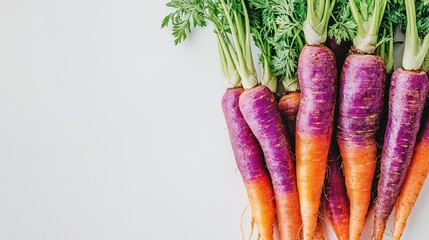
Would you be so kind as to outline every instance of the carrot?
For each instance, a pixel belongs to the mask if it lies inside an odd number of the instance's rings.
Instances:
[[[414,0],[406,0],[405,3],[407,15],[407,27],[404,54],[403,63],[403,68],[398,69],[392,74],[391,85],[389,95],[389,103],[388,120],[386,130],[381,162],[381,173],[378,185],[378,196],[375,205],[374,239],[382,240],[387,220],[400,193],[401,188],[406,176],[408,168],[410,164],[424,106],[428,92],[428,78],[425,72],[420,70],[429,47],[429,33],[426,36],[421,46],[416,21],[416,13]]]
[[[336,79],[337,77],[335,55],[323,44],[326,40],[327,27],[329,19],[333,6],[333,2],[328,0],[323,2],[319,7],[322,10],[317,14],[316,7],[317,1],[313,0],[307,0],[307,18],[304,23],[304,32],[306,43],[299,57],[298,64],[298,77],[301,90],[300,101],[296,125],[296,161],[298,188],[300,200],[301,214],[303,225],[303,236],[305,240],[312,240],[316,230],[320,201],[327,163],[327,158],[332,135],[336,93]]]
[[[384,74],[384,66],[383,62],[379,57],[371,55],[359,55],[353,54],[348,57],[345,62],[341,79],[340,96],[340,102],[338,131],[337,138],[343,160],[346,185],[350,200],[350,239],[359,239],[363,227],[371,196],[371,190],[372,182],[376,165],[377,151],[377,146],[375,140],[375,134],[378,128],[383,96],[384,83],[385,79]]]
[[[385,82],[385,66],[383,61],[379,56],[373,55],[377,44],[378,31],[387,0],[376,0],[372,5],[368,4],[367,9],[371,8],[372,15],[363,18],[357,7],[357,0],[350,0],[350,7],[353,17],[357,25],[357,34],[354,40],[354,45],[350,55],[346,58],[343,68],[340,82],[338,127],[337,140],[343,161],[346,186],[350,201],[350,239],[359,240],[370,202],[372,182],[376,165],[377,149],[375,138],[379,125],[380,116],[382,108]]]
[[[339,151],[337,146],[334,140],[329,151],[328,160],[328,171],[326,175],[324,191],[324,195],[323,204],[327,219],[328,219],[336,235],[338,240],[349,240],[349,226],[350,212],[349,201],[346,190],[345,186],[344,177],[343,173],[341,169],[341,159],[339,155]]]
[[[239,108],[239,99],[243,91],[241,79],[246,79],[245,84],[256,82],[256,74],[246,74],[250,71],[244,67],[245,63],[237,61],[239,54],[241,59],[244,48],[250,49],[250,45],[246,45],[241,41],[231,42],[230,37],[243,39],[243,32],[236,32],[243,29],[242,20],[247,17],[241,15],[242,6],[226,4],[223,0],[220,5],[213,2],[178,0],[173,0],[166,4],[178,10],[166,16],[162,24],[163,28],[172,22],[176,45],[186,39],[191,30],[191,26],[196,27],[204,27],[207,20],[213,24],[217,38],[222,70],[228,89],[222,97],[222,107],[228,129],[230,139],[236,162],[246,188],[252,211],[252,215],[258,228],[259,236],[262,240],[274,240],[275,213],[274,192],[269,174],[266,168],[261,147],[245,120]],[[228,24],[220,23],[220,19],[224,20],[228,19]],[[251,56],[247,59],[253,63]]]
[[[417,72],[400,69],[395,71],[392,77],[392,84],[390,90],[389,114],[381,163],[381,174],[378,186],[378,195],[375,207],[375,229],[374,231],[375,239],[382,239],[386,222],[394,206],[410,163],[418,129],[420,125],[420,120],[428,89],[427,76],[424,72]]]
[[[297,239],[301,223],[300,212],[297,206],[299,201],[295,175],[295,169],[292,160],[292,155],[289,144],[286,137],[280,116],[273,93],[266,87],[262,85],[246,90],[240,97],[239,103],[241,112],[261,145],[272,180],[275,196],[278,221],[281,239]]]
[[[405,228],[407,220],[418,198],[420,192],[429,172],[429,116],[426,108],[426,112],[422,120],[422,126],[414,150],[414,152],[408,172],[403,184],[396,206],[396,211],[394,220],[393,239],[398,240],[401,238]]]
[[[296,119],[299,107],[300,96],[300,92],[299,91],[295,91],[286,94],[281,98],[278,104],[278,106],[283,118],[284,124],[287,130],[293,153],[295,149],[295,137]]]
[[[249,11],[251,31],[255,44],[261,51],[260,61],[262,68],[262,72],[261,85],[250,82],[243,81],[245,89],[239,100],[240,109],[249,126],[261,145],[267,165],[269,171],[271,176],[275,197],[280,239],[285,240],[291,240],[300,239],[300,232],[301,222],[298,193],[297,189],[295,171],[291,149],[281,118],[274,93],[277,85],[277,78],[274,74],[272,68],[274,59],[276,59],[277,54],[268,40],[273,37],[276,26],[270,25],[276,23],[275,19],[272,21],[262,21],[263,17],[272,18],[278,13],[273,12],[274,7],[267,7],[268,5],[261,5],[259,1],[249,0],[249,8],[244,10]]]
[[[239,98],[244,89],[242,88],[234,88],[227,90],[222,99],[222,107],[225,117],[233,150],[238,168],[244,181],[252,210],[252,214],[259,229],[259,233],[263,239],[272,239],[274,222],[275,219],[274,196],[270,177],[266,169],[261,149],[257,140],[251,131],[239,109]]]
[[[304,239],[312,239],[313,237],[317,222],[317,215],[325,174],[327,159],[332,133],[332,127],[335,102],[335,85],[336,79],[335,58],[333,54],[327,47],[321,46],[312,46],[306,45],[300,56],[298,69],[301,88],[301,92],[300,105],[297,117],[296,140],[297,176],[301,210],[302,212]]]

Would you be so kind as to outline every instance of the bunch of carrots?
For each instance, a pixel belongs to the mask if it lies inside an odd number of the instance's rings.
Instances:
[[[400,239],[409,216],[429,171],[429,107],[425,107],[428,94],[429,48],[429,1],[425,0],[170,0],[166,5],[176,10],[163,18],[162,27],[171,26],[176,45],[185,40],[194,28],[210,26],[216,38],[224,80],[227,88],[221,102],[235,159],[247,192],[259,239],[274,240],[274,227],[278,228],[280,240],[324,238],[320,234],[319,214],[323,210],[339,240],[359,240],[369,209],[374,205],[374,240],[381,240],[385,232],[386,222],[396,204],[393,239]],[[401,32],[405,34],[402,66],[394,69],[394,55],[395,35]],[[257,75],[252,44],[259,48],[260,75]]]

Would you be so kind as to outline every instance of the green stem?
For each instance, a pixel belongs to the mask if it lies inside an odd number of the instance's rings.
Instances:
[[[416,21],[416,13],[415,4],[414,0],[405,0],[405,4],[407,17],[407,27],[406,32],[404,52],[403,61],[403,68],[407,70],[417,70],[422,68],[423,62],[428,52],[429,46],[429,34],[426,35],[421,46],[419,43],[420,41],[418,34],[418,31]]]
[[[230,13],[231,9],[228,8],[225,3],[224,0],[220,0],[221,3],[227,20],[230,27],[231,32],[236,48],[238,59],[238,60],[241,66],[245,61],[241,47],[241,42],[239,37],[235,28],[235,26],[231,18]],[[247,70],[242,68],[238,70],[241,71],[243,75],[247,75]]]
[[[220,33],[216,32],[217,40],[218,38],[219,53],[221,58],[221,62],[222,70],[224,74],[225,81],[228,88],[236,87],[240,87],[241,85],[241,81],[239,76],[237,72],[237,68],[235,62],[234,64],[233,56],[233,52],[232,54],[228,45],[231,45],[225,42],[225,38]]]
[[[389,26],[389,30],[391,34],[391,36],[388,43],[388,51],[386,63],[386,72],[388,73],[392,73],[394,69],[394,35],[395,33],[393,31],[393,25],[390,21]]]
[[[350,0],[350,8],[354,19],[357,25],[357,34],[353,41],[356,49],[360,51],[365,53],[370,54],[374,53],[377,45],[378,35],[379,30],[384,13],[387,4],[387,0],[375,0],[374,6],[367,6],[370,7],[375,7],[372,15],[366,18],[360,13],[356,5],[355,0]],[[363,9],[362,12],[366,12]]]
[[[250,29],[250,22],[246,5],[244,0],[241,0],[245,21],[245,37],[246,35],[245,48],[246,60],[247,60],[246,64],[249,75],[250,75],[249,84],[252,88],[253,87],[257,85],[257,79],[255,67],[254,65],[252,52],[251,45],[251,39],[250,34],[251,36]]]
[[[423,63],[422,68],[425,72],[429,73],[429,52],[428,52],[425,58]]]
[[[319,4],[316,0],[307,0],[307,17],[304,22],[303,27],[306,43],[312,45],[318,45],[322,44],[326,41],[327,37],[327,28],[330,16],[331,16],[334,4],[335,4],[335,0],[320,0]]]
[[[349,3],[350,3],[350,7],[352,15],[357,25],[358,33],[364,33],[365,31],[363,27],[363,21],[362,17],[359,12],[357,7],[356,4],[355,0],[350,0]]]

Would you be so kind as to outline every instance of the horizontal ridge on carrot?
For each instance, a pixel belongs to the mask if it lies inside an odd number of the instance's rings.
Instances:
[[[379,127],[379,122],[382,108],[386,75],[384,62],[379,56],[373,55],[376,48],[378,33],[387,0],[375,0],[372,5],[357,5],[362,3],[355,0],[350,0],[350,9],[357,26],[357,34],[353,40],[353,47],[350,55],[346,58],[341,75],[339,95],[339,110],[337,140],[343,161],[346,187],[350,202],[350,240],[359,240],[363,228],[371,197],[371,188],[376,166],[377,146],[375,139],[376,133]],[[366,11],[373,13],[369,17]]]
[[[403,63],[403,68],[396,69],[392,76],[389,94],[389,105],[388,118],[381,161],[381,173],[378,185],[378,196],[375,205],[374,236],[375,240],[382,240],[387,220],[394,207],[407,173],[408,168],[410,164],[424,106],[428,92],[428,78],[425,72],[421,70],[422,65],[429,48],[429,33],[425,38],[421,46],[416,23],[416,10],[414,0],[405,0],[405,4],[407,17],[407,24]]]
[[[162,26],[165,27],[171,22],[173,26],[173,34],[175,37],[175,43],[177,44],[184,40],[190,32],[192,23],[194,27],[198,26],[202,27],[206,25],[206,21],[211,21],[215,29],[215,34],[217,38],[222,70],[228,89],[222,97],[222,107],[224,114],[232,147],[236,161],[239,170],[246,188],[252,211],[252,215],[258,228],[259,236],[262,240],[274,240],[274,232],[276,209],[275,211],[274,192],[272,186],[271,179],[265,165],[261,147],[245,120],[239,108],[239,99],[244,90],[241,86],[241,77],[252,78],[245,83],[256,81],[255,77],[244,74],[248,70],[243,66],[243,62],[237,62],[238,56],[242,52],[237,50],[247,46],[238,41],[231,42],[230,37],[227,33],[226,28],[231,29],[232,34],[237,34],[234,30],[242,27],[240,22],[242,21],[241,8],[216,4],[212,1],[200,1],[172,0],[166,5],[177,9],[177,11],[170,14],[163,21]],[[226,19],[234,18],[234,23],[240,26],[234,25],[232,21]],[[229,25],[225,25],[226,21]]]

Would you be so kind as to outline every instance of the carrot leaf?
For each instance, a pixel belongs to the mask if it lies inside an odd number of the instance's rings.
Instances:
[[[337,1],[333,10],[331,21],[333,22],[328,28],[328,36],[336,40],[337,44],[341,44],[342,41],[348,41],[354,38],[357,32],[357,28],[356,24],[353,19],[349,5],[349,0],[337,0]]]
[[[218,47],[222,70],[228,87],[237,87],[242,84],[245,88],[250,88],[257,85],[258,83],[251,50],[250,35],[250,28],[248,16],[244,0],[171,0],[166,5],[177,10],[172,13],[168,14],[161,23],[161,27],[166,27],[172,24],[172,32],[175,39],[175,44],[178,44],[185,40],[195,27],[205,27],[207,22],[211,22],[218,41]]]

